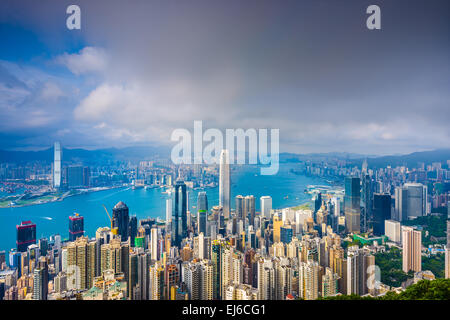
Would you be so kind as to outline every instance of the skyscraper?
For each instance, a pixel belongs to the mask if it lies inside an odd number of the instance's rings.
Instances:
[[[255,216],[255,197],[252,195],[247,195],[244,199],[244,210],[242,219],[248,218],[249,220],[250,225],[253,225]]]
[[[154,225],[151,230],[151,259],[155,261],[158,260],[158,230]]]
[[[208,211],[208,203],[207,196],[206,192],[202,191],[198,193],[197,202],[197,208],[200,212],[200,210],[204,211]]]
[[[38,261],[37,266],[34,270],[33,275],[34,277],[33,282],[33,300],[47,300],[48,290],[48,266],[47,261],[45,257],[40,257]]]
[[[373,213],[372,210],[374,206],[372,205],[373,199],[373,189],[372,185],[373,185],[370,175],[366,174],[362,174],[361,184],[362,184],[361,200],[362,206],[361,219],[360,223],[362,232],[367,232],[369,226],[369,222],[372,218]],[[387,218],[390,219],[390,216]],[[367,166],[367,161],[366,164]]]
[[[77,213],[76,212],[73,216],[69,216],[69,241],[73,241],[77,239],[79,237],[84,235],[84,218]]]
[[[138,254],[135,252],[133,252],[129,254],[129,262],[128,273],[129,271],[128,278],[128,284],[127,289],[128,296],[132,301],[135,291],[135,289],[138,284],[139,265],[138,260]]]
[[[36,244],[36,224],[34,224],[30,221],[24,221],[20,223],[22,224],[16,226],[17,233],[17,237],[16,244],[18,253],[19,252],[25,252],[27,251],[27,247],[32,244]]]
[[[339,276],[335,273],[333,272],[331,268],[327,267],[326,267],[325,271],[325,275],[323,275],[322,280],[322,289],[321,293],[322,297],[335,296],[338,292],[338,282]]]
[[[223,213],[225,218],[229,218],[230,210],[230,172],[229,155],[228,150],[224,149],[221,153],[220,156],[219,179],[219,205],[223,207]]]
[[[270,219],[270,216],[272,208],[272,198],[269,196],[263,196],[260,198],[261,216],[267,219]],[[250,222],[251,225],[254,222]]]
[[[427,215],[428,211],[427,186],[417,183],[405,183],[403,187],[399,187],[395,189],[395,211],[397,216],[397,220],[401,221]]]
[[[185,237],[187,230],[187,200],[186,185],[183,181],[179,180],[175,183],[174,203],[174,210],[173,217],[172,226],[176,226],[173,231],[175,236],[173,237],[175,246],[180,246],[181,240]]]
[[[134,215],[130,217],[129,226],[129,232],[130,242],[130,246],[133,247],[135,246],[135,238],[137,235],[137,217]]]
[[[206,234],[207,223],[207,219],[208,203],[206,192],[199,192],[198,194],[197,203],[197,207],[198,211],[197,218],[198,233],[201,233]]]
[[[347,284],[346,285],[347,290],[347,294],[353,294],[362,295],[367,294],[369,290],[367,281],[369,276],[369,266],[373,266],[375,263],[374,256],[356,246],[348,249],[347,261],[346,264],[347,268],[346,277]]]
[[[74,242],[70,242],[65,249],[67,253],[67,275],[68,289],[76,289],[80,290],[87,289],[90,285],[91,278],[93,273],[95,274],[95,264],[96,260],[95,255],[95,246],[93,241],[92,246],[89,245],[87,237],[79,237]],[[63,260],[65,260],[64,255],[64,249],[63,252]],[[63,267],[65,263],[63,262]]]
[[[347,232],[358,233],[360,232],[360,211],[361,213],[360,204],[360,178],[356,177],[345,177],[345,182],[344,211],[345,215],[346,226]]]
[[[380,236],[385,234],[385,221],[390,219],[391,215],[391,196],[388,194],[373,194],[373,231],[374,235]]]
[[[319,286],[319,267],[318,262],[309,260],[306,262],[300,262],[299,271],[299,278],[298,276],[299,282],[299,295],[305,300],[314,300],[318,298]]]
[[[313,197],[314,201],[314,213],[315,213],[319,210],[322,205],[322,195],[320,192],[318,193]]]
[[[282,241],[281,240],[280,234],[281,232],[281,228],[283,224],[282,218],[277,214],[276,213],[273,217],[273,241],[274,243]]]
[[[168,227],[170,231],[170,228],[170,227],[172,219],[172,195],[171,191],[168,191],[168,196],[166,200],[166,227]]]
[[[53,174],[53,187],[56,189],[60,188],[61,184],[61,158],[62,153],[60,144],[59,142],[55,142],[54,147],[54,153]]]
[[[150,280],[149,277],[149,269],[151,260],[148,252],[141,252],[138,256],[138,278],[139,294],[140,300],[148,300],[150,296],[149,291]]]
[[[291,226],[281,226],[280,231],[280,241],[285,244],[289,244],[291,242],[293,235],[293,231]]]
[[[127,241],[128,237],[129,225],[129,210],[125,203],[121,201],[114,206],[113,210],[113,214],[112,218],[113,222],[113,228],[117,228],[117,234],[121,236],[121,240],[123,241]]]
[[[224,249],[225,243],[215,239],[212,243],[211,252],[211,260],[213,268],[213,281],[212,279],[213,285],[213,299],[220,299],[222,292],[222,276],[221,272],[222,268],[222,257]]]
[[[416,230],[412,227],[402,226],[402,234],[403,256],[403,271],[406,273],[412,270],[416,272],[421,271],[421,231]]]
[[[202,260],[200,264],[200,299],[203,300],[212,300],[213,298],[213,266],[210,260]]]
[[[195,263],[187,262],[182,263],[182,281],[186,284],[189,294],[189,298],[192,300],[200,300],[200,276],[201,278],[200,272],[200,268],[199,264]]]

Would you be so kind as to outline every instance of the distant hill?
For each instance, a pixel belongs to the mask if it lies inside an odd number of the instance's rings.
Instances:
[[[379,156],[339,152],[302,154],[286,153],[280,153],[280,162],[295,162],[311,160],[341,159],[346,161],[355,166],[361,167],[363,160],[367,159],[370,168],[376,168],[390,166],[401,166],[416,167],[418,162],[423,162],[427,165],[433,162],[444,162],[450,159],[450,149],[440,149],[438,150],[419,152],[403,155]],[[139,147],[111,148],[88,150],[79,148],[73,149],[63,148],[63,161],[90,163],[106,162],[111,161],[129,161],[148,160],[156,158],[164,158],[168,159],[170,156],[170,147],[156,146],[137,146]],[[0,150],[0,163],[22,163],[28,161],[41,161],[50,162],[53,158],[53,148],[37,151],[10,151]]]
[[[171,154],[169,148],[163,147],[146,147],[109,148],[105,149],[89,150],[79,148],[75,149],[63,148],[63,161],[93,163],[99,162],[123,160],[131,161],[144,160],[156,157],[167,157]],[[10,151],[0,150],[0,162],[19,163],[30,161],[38,161],[51,162],[53,159],[53,148],[37,151]]]
[[[416,167],[418,162],[423,162],[427,165],[436,162],[445,162],[450,159],[450,149],[439,149],[439,150],[416,152],[409,154],[405,155],[389,156],[385,156],[367,159],[369,167],[385,167],[389,165],[393,167],[403,165],[409,167]],[[363,159],[359,159],[359,163],[362,163]]]
[[[357,160],[366,158],[377,157],[374,155],[366,155],[353,153],[341,152],[332,152],[328,153],[312,153],[306,154],[284,153],[280,153],[280,162],[295,162],[309,160],[329,159],[332,158],[346,160]]]
[[[418,162],[423,162],[427,165],[436,162],[445,162],[450,159],[450,149],[439,149],[439,150],[416,152],[410,154],[402,155],[379,156],[355,154],[342,152],[324,153],[304,154],[284,153],[280,154],[280,162],[296,162],[310,160],[322,160],[334,158],[345,160],[356,166],[361,167],[363,161],[366,159],[370,168],[377,167],[375,168],[385,167],[389,165],[393,167],[398,166],[416,167]]]

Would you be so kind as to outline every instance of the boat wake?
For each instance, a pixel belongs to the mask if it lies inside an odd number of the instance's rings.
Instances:
[[[105,199],[115,195],[121,192],[123,192],[131,189],[131,187],[130,187],[120,190],[117,191],[109,194],[100,198],[92,199],[86,201],[92,202],[93,201],[97,202],[97,201]]]

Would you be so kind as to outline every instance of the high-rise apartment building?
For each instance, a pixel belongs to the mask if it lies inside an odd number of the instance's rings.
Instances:
[[[349,247],[346,262],[347,271],[346,274],[346,291],[348,295],[353,294],[360,295],[364,295],[368,293],[370,288],[368,287],[367,280],[371,273],[368,273],[368,271],[372,272],[374,268],[375,262],[375,257],[367,252],[363,249],[359,249],[356,245],[356,247]]]
[[[402,232],[403,260],[403,264],[402,270],[406,273],[412,270],[415,272],[421,271],[421,250],[422,246],[421,237],[421,232],[411,227],[402,226]]]
[[[327,297],[336,295],[338,292],[338,282],[339,276],[335,273],[333,272],[331,268],[327,267],[325,270],[325,273],[322,278],[321,295],[323,297]]]
[[[401,241],[401,226],[400,222],[393,220],[385,220],[385,235],[390,239],[388,240],[398,243],[402,242]]]
[[[33,273],[34,278],[33,279],[33,300],[47,300],[48,290],[48,281],[49,283],[48,274],[48,265],[46,257],[39,257],[38,263]]]
[[[319,273],[320,269],[319,265],[317,261],[308,260],[307,262],[300,262],[299,269],[299,277],[298,275],[299,283],[298,287],[299,291],[299,296],[306,300],[316,300],[319,296]]]

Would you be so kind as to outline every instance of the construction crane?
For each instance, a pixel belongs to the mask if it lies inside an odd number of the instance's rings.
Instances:
[[[113,228],[113,220],[110,215],[105,205],[103,203],[103,206],[107,214],[111,224],[111,232],[115,235],[117,235],[118,232],[116,231],[118,231],[117,228]]]

